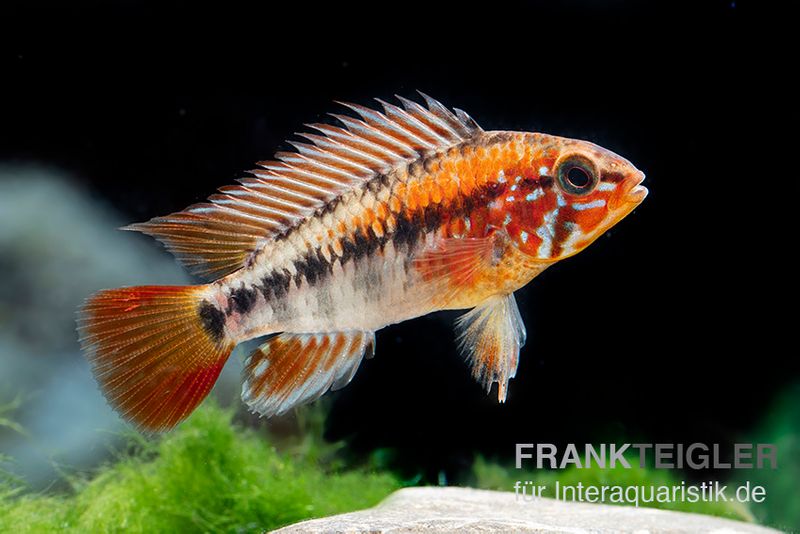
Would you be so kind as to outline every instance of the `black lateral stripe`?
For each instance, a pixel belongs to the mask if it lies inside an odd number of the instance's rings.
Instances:
[[[357,261],[366,256],[371,256],[376,250],[382,250],[387,242],[392,241],[396,249],[404,248],[408,252],[415,246],[424,233],[434,231],[451,218],[462,217],[471,213],[474,208],[484,205],[504,192],[505,186],[499,184],[494,187],[478,187],[469,196],[459,196],[453,199],[447,204],[429,204],[410,213],[403,211],[394,214],[395,223],[391,232],[384,224],[384,234],[378,237],[372,228],[366,229],[366,235],[360,227],[352,235],[341,238],[341,254],[336,255],[332,249],[330,262],[322,254],[320,248],[309,249],[298,259],[293,262],[296,273],[293,277],[286,271],[279,273],[275,272],[263,278],[259,287],[267,302],[284,297],[292,280],[298,287],[304,278],[311,287],[325,280],[333,271],[332,261],[338,261],[343,265],[350,261]],[[364,188],[377,196],[382,189],[390,187],[391,177],[381,173],[365,183]],[[409,165],[409,174],[421,173],[430,166],[430,160],[442,155],[434,155]],[[346,197],[342,196],[334,199],[316,212],[315,217],[321,217],[334,211]],[[541,182],[542,187],[550,187],[554,181],[549,177],[542,177]],[[500,136],[488,143],[507,141],[505,137]]]
[[[415,225],[413,220],[403,213],[401,213],[396,215],[396,220],[395,227],[390,237],[393,241],[396,248],[403,245],[406,245],[410,248],[415,244],[421,232],[421,228],[417,225]]]
[[[306,253],[302,259],[294,262],[295,270],[296,268],[295,282],[298,286],[304,276],[310,285],[314,285],[317,280],[321,279],[332,270],[332,265],[327,262],[318,249],[316,249]]]
[[[246,314],[252,309],[256,302],[257,296],[257,288],[253,287],[246,288],[243,284],[242,286],[232,291],[229,298],[228,308],[233,311],[242,314]]]
[[[267,302],[273,302],[282,299],[288,292],[291,281],[291,276],[288,271],[284,270],[281,272],[274,272],[269,275],[262,278],[259,288]]]
[[[469,148],[473,148],[479,145],[487,147],[508,142],[513,136],[513,132],[494,132],[490,133],[480,132],[481,133],[450,148],[450,150],[456,150],[463,153]],[[421,156],[415,160],[408,163],[407,171],[410,176],[419,176],[430,172],[436,167],[434,163],[438,160],[448,156],[448,151]],[[361,187],[365,190],[369,191],[376,195],[381,189],[390,187],[391,179],[387,173],[379,173],[365,182]],[[341,195],[334,198],[315,212],[315,216],[320,217],[333,212],[345,199],[348,195]],[[275,237],[276,241],[286,238],[295,228],[291,228]]]
[[[238,313],[243,315],[249,313],[254,308],[257,301],[258,293],[261,293],[265,301],[269,303],[280,302],[287,294],[291,283],[292,277],[286,269],[280,272],[276,271],[262,278],[260,282],[247,287],[243,285],[238,288],[232,290],[228,298],[228,303],[227,308],[224,313],[225,317]]]
[[[395,215],[395,223],[392,232],[387,231],[379,238],[370,227],[366,234],[360,228],[351,235],[341,240],[342,254],[332,257],[332,261],[338,260],[342,265],[350,261],[357,261],[366,256],[371,256],[375,251],[382,250],[388,241],[392,241],[396,249],[403,248],[408,252],[416,245],[424,233],[434,231],[450,218],[461,217],[469,213],[473,208],[487,203],[498,195],[496,191],[485,188],[477,188],[471,195],[454,199],[448,204],[430,204],[411,213],[402,212]],[[333,271],[332,263],[325,259],[318,247],[304,253],[302,257],[294,262],[295,272],[294,281],[298,286],[304,278],[312,286],[326,279]]]
[[[424,210],[422,215],[424,227],[427,232],[433,231],[441,225],[443,218],[442,207],[439,205],[429,204]]]

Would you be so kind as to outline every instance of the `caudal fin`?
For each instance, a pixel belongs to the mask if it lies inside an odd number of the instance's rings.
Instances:
[[[80,311],[78,322],[82,346],[92,367],[94,375],[105,397],[121,416],[143,430],[155,432],[168,430],[187,417],[206,396],[213,386],[233,347],[224,337],[221,313],[203,298],[204,286],[141,286],[100,291],[88,299]]]

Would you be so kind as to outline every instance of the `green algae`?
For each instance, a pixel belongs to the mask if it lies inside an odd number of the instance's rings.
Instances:
[[[789,386],[776,397],[762,420],[744,441],[758,443],[771,443],[777,447],[777,469],[757,469],[741,470],[737,472],[737,482],[761,485],[767,489],[766,501],[761,505],[753,507],[753,512],[758,522],[788,532],[800,532],[800,435],[800,382]]]
[[[342,460],[341,443],[328,444],[321,438],[326,409],[321,404],[297,412],[297,435],[279,440],[234,423],[232,410],[223,409],[210,400],[174,431],[157,438],[146,438],[132,432],[126,437],[125,452],[90,475],[67,475],[72,490],[67,493],[31,493],[14,477],[0,469],[0,532],[171,532],[194,531],[217,532],[259,532],[306,519],[372,507],[399,487],[419,484],[420,477],[402,477],[392,470],[391,449],[375,451],[368,468],[355,469]],[[745,505],[733,502],[655,503],[646,506],[754,521],[786,528],[797,524],[797,507],[792,504],[796,479],[785,475],[797,472],[797,387],[779,403],[772,416],[756,431],[757,441],[779,443],[781,470],[743,473],[727,482],[732,485],[748,480],[764,484],[770,492],[765,505]],[[648,468],[578,469],[526,471],[478,457],[468,477],[458,482],[478,488],[514,491],[515,482],[529,480],[548,487],[543,496],[551,496],[556,481],[563,485],[673,486],[680,483],[680,473]],[[23,431],[4,415],[15,406],[0,407],[0,426]],[[0,457],[0,464],[11,459]]]
[[[263,436],[232,423],[232,412],[207,403],[175,431],[153,441],[131,435],[129,444],[136,452],[120,455],[116,460],[100,469],[89,479],[70,479],[73,491],[66,495],[30,494],[12,480],[0,481],[0,531],[29,532],[173,532],[196,531],[231,532],[259,532],[309,518],[344,512],[372,506],[400,486],[392,475],[360,470],[340,471],[330,466],[320,466],[317,454],[280,454]]]

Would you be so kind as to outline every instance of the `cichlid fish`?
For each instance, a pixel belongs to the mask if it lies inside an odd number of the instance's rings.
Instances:
[[[206,285],[132,287],[100,291],[85,302],[78,319],[82,345],[106,399],[123,417],[145,431],[164,431],[186,418],[210,391],[233,348],[243,341],[274,333],[245,362],[242,398],[252,411],[269,417],[347,385],[364,357],[373,356],[377,329],[439,310],[472,308],[456,322],[461,351],[471,363],[473,376],[488,390],[497,382],[499,401],[504,401],[526,334],[513,294],[546,268],[581,251],[640,204],[647,194],[643,173],[622,157],[591,143],[539,133],[482,130],[470,116],[423,95],[425,105],[399,97],[400,106],[382,102],[383,112],[352,104],[343,104],[360,116],[333,115],[342,125],[314,124],[294,152],[280,152],[247,177],[183,211],[125,227],[158,238],[187,267],[210,282]]]

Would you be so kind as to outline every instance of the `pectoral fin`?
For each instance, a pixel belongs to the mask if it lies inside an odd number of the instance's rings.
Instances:
[[[293,407],[313,401],[330,389],[337,390],[348,384],[357,370],[364,355],[370,358],[374,350],[374,332],[349,331],[318,334],[293,334],[285,333],[272,338],[255,350],[245,363],[242,398],[252,411],[267,417],[284,413]]]
[[[439,240],[424,250],[414,259],[413,264],[420,274],[430,285],[432,295],[439,299],[438,306],[443,307],[465,287],[469,286],[474,276],[490,266],[495,245],[494,235],[481,238],[450,238]]]
[[[508,381],[515,376],[520,348],[525,344],[526,332],[513,294],[508,295],[492,297],[460,317],[456,323],[460,351],[471,364],[473,377],[489,392],[493,382],[498,382],[498,401],[505,402]]]

